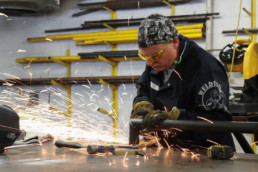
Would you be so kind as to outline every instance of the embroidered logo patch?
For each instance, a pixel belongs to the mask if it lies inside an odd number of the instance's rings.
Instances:
[[[200,89],[198,93],[198,95],[202,96],[202,104],[203,104],[205,109],[209,111],[210,110],[217,109],[221,109],[225,112],[229,112],[227,107],[226,104],[226,100],[225,95],[222,90],[220,85],[215,81],[211,81],[203,85]]]

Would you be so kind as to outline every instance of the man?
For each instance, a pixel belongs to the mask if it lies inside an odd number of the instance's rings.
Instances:
[[[143,20],[140,25],[138,35],[139,57],[147,61],[146,68],[137,84],[137,95],[134,100],[133,105],[134,105],[131,118],[143,118],[143,128],[151,128],[158,124],[159,121],[163,119],[186,120],[200,120],[207,119],[213,121],[228,121],[232,120],[231,114],[229,108],[229,86],[226,72],[220,62],[214,57],[191,40],[183,36],[178,34],[173,22],[168,18],[159,14],[152,14]],[[213,142],[234,147],[233,139],[230,133],[208,133],[204,131],[203,133],[197,132],[185,132],[179,133],[179,138],[193,141],[199,145],[204,146],[209,146],[214,144]]]

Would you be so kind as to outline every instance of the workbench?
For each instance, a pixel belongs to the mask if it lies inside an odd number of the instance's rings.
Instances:
[[[0,155],[0,172],[11,172],[9,171],[26,172],[30,171],[37,172],[50,172],[52,171],[57,172],[86,171],[90,172],[99,171],[109,172],[114,171],[133,171],[150,172],[154,171],[156,172],[160,171],[164,172],[168,171],[179,172],[188,172],[186,171],[197,172],[236,172],[249,171],[251,172],[258,171],[258,155],[254,154],[249,154],[237,153],[229,160],[217,160],[208,158],[205,152],[199,154],[198,156],[196,152],[184,152],[172,149],[172,150],[167,149],[151,148],[146,149],[146,156],[133,155],[119,156],[100,154],[89,155],[85,149],[57,148],[54,144],[54,142],[49,142],[39,146],[32,146],[9,149],[6,153]]]

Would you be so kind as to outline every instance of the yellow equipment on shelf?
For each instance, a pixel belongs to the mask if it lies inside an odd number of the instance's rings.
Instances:
[[[258,43],[256,42],[252,42],[248,47],[247,51],[245,52],[243,64],[243,78],[245,79],[249,79],[255,76],[256,75],[258,75]]]

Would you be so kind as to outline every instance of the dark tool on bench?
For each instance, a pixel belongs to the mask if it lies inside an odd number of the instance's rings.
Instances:
[[[219,159],[224,160],[232,158],[234,154],[234,151],[232,147],[225,145],[213,145],[215,146],[210,146],[207,151],[207,154],[209,158],[215,159]]]

